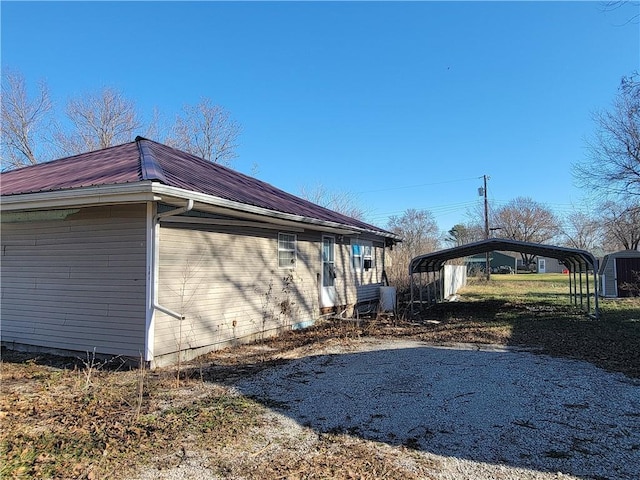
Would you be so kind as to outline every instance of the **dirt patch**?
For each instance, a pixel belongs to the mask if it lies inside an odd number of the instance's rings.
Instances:
[[[324,424],[320,419],[325,413],[303,419],[300,411],[285,408],[291,401],[283,397],[241,390],[246,381],[268,386],[265,379],[302,361],[359,358],[364,346],[398,341],[421,342],[443,346],[472,343],[475,349],[489,351],[489,344],[531,349],[559,357],[584,360],[627,377],[614,377],[620,385],[639,377],[639,324],[628,316],[597,323],[563,306],[531,310],[531,305],[497,300],[484,306],[476,304],[444,304],[412,318],[381,316],[356,320],[330,320],[304,331],[295,331],[262,343],[216,352],[184,366],[177,386],[175,369],[139,371],[117,362],[87,368],[86,359],[3,352],[0,407],[0,454],[4,460],[0,474],[4,478],[125,478],[142,465],[138,478],[403,478],[460,478],[455,472],[467,471],[467,479],[490,475],[496,478],[560,478],[555,473],[527,467],[529,460],[487,460],[446,449],[438,451],[429,446],[429,438],[444,445],[439,429],[418,429],[404,436],[392,431],[396,438],[377,437],[375,433],[394,410],[374,411],[359,423],[342,416],[339,425]],[[537,456],[569,466],[579,456],[607,456],[578,425],[566,444],[548,444]],[[312,372],[292,371],[286,381],[307,387],[325,374],[331,365],[313,364]],[[579,417],[597,407],[592,401],[572,397],[555,403],[562,412]],[[538,432],[544,430],[528,416],[521,415],[508,425],[511,431]],[[397,367],[395,392],[412,386],[408,366]],[[631,406],[610,423],[623,426],[640,417]],[[460,390],[454,400],[464,405],[478,394]],[[313,393],[320,403],[335,403],[336,395]],[[636,465],[640,441],[625,450]],[[635,434],[621,430],[620,437],[636,443]],[[627,473],[610,468],[609,477],[624,478]],[[379,389],[364,395],[373,398]],[[571,472],[571,466],[556,470]]]

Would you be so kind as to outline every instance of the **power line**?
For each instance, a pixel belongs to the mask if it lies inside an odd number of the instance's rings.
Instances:
[[[454,213],[466,207],[470,207],[476,205],[478,201],[470,201],[436,206],[422,207],[409,207],[412,209],[429,211],[434,217],[445,215],[450,213]],[[403,214],[407,209],[406,209],[387,212],[376,213],[369,216],[371,219],[386,218],[394,215]]]
[[[356,194],[373,193],[398,190],[413,188],[417,188],[429,186],[433,186],[445,184],[455,183],[472,180],[475,180],[479,177],[472,177],[470,178],[459,179],[453,180],[445,181],[430,183],[411,185],[392,187],[381,189],[372,190],[357,192],[355,192]]]

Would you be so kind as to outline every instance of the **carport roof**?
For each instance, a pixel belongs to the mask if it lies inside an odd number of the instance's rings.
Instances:
[[[596,260],[592,254],[584,250],[575,249],[564,247],[512,240],[508,239],[493,238],[427,254],[418,256],[412,259],[409,268],[409,274],[439,271],[446,261],[467,256],[495,251],[507,251],[530,254],[557,259],[573,271],[575,266],[584,269],[595,268]]]

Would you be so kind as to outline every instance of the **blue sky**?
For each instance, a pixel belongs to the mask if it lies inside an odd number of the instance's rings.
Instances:
[[[184,104],[193,104],[205,96],[228,109],[244,129],[234,168],[250,175],[257,164],[257,177],[295,194],[318,183],[330,189],[350,191],[367,212],[369,222],[385,227],[388,217],[412,208],[431,210],[443,231],[466,219],[466,212],[479,202],[478,191],[483,174],[489,175],[489,198],[498,206],[518,196],[529,196],[562,214],[581,204],[586,192],[575,189],[570,165],[585,158],[585,139],[593,133],[592,111],[609,107],[622,77],[640,68],[639,24],[627,21],[640,10],[638,2],[607,13],[600,2],[46,2],[1,2],[2,65],[22,72],[31,86],[45,79],[60,112],[68,98],[109,86],[122,90],[148,116],[155,106],[170,120]]]

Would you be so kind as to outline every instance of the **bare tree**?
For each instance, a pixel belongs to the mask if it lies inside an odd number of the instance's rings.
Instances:
[[[351,218],[363,220],[366,216],[366,212],[358,203],[354,194],[350,192],[337,190],[330,190],[321,184],[317,184],[313,187],[307,187],[303,186],[300,190],[300,196],[305,199],[316,204],[332,210],[347,216]]]
[[[395,246],[390,254],[392,260],[391,265],[386,269],[391,283],[401,288],[408,286],[408,269],[410,260],[419,255],[436,251],[440,246],[440,233],[436,222],[431,212],[427,210],[408,209],[400,216],[391,216],[387,228],[401,237],[403,241]]]
[[[495,225],[501,229],[501,237],[519,241],[537,243],[544,243],[554,238],[559,232],[559,221],[550,209],[528,197],[517,197],[495,211]],[[525,265],[531,265],[534,261],[535,255],[522,253],[522,258]]]
[[[603,12],[610,12],[618,10],[623,8],[629,6],[633,9],[633,13],[628,13],[628,18],[625,24],[630,24],[628,23],[637,24],[640,19],[640,15],[637,8],[637,2],[625,0],[613,0],[611,1],[607,1],[601,2]]]
[[[212,162],[229,165],[233,159],[237,157],[236,148],[241,129],[240,125],[232,119],[229,112],[221,106],[213,104],[209,98],[204,98],[195,106],[187,105],[183,106],[183,115],[178,115],[166,142],[170,145],[188,152]]]
[[[27,165],[32,165],[49,159],[50,152],[43,151],[42,146],[46,144],[45,138],[49,132],[53,106],[46,83],[40,82],[38,92],[33,98],[28,95],[25,79],[21,74],[13,71],[4,71],[2,81],[2,91],[1,108],[2,128],[1,143],[3,148],[2,163],[3,168],[15,168]]]
[[[587,142],[588,158],[583,162],[573,166],[573,172],[578,184],[606,197],[625,195],[640,196],[640,84],[637,73],[630,77],[623,78],[616,98],[610,110],[596,112],[593,116],[596,126],[594,137]]]
[[[455,247],[482,240],[485,238],[484,227],[478,223],[478,224],[463,224],[457,224],[449,230],[445,236],[445,241],[451,244]]]
[[[49,160],[55,157],[92,151],[131,141],[138,134],[157,139],[213,162],[228,164],[237,156],[236,150],[241,128],[225,109],[204,98],[196,106],[184,106],[183,115],[178,116],[174,125],[169,127],[158,110],[154,109],[148,122],[144,121],[134,102],[117,89],[106,87],[97,92],[70,99],[66,106],[66,118],[59,118],[54,110],[47,86],[43,81],[36,96],[29,95],[24,77],[20,74],[4,69],[2,76],[2,133],[0,144],[2,148],[2,168],[18,167]]]
[[[601,248],[603,230],[601,221],[586,213],[578,211],[573,211],[566,216],[560,228],[566,246],[573,248],[591,251],[597,248]]]
[[[625,203],[619,202],[608,202],[603,205],[603,220],[605,231],[605,240],[609,250],[617,250],[621,249],[632,250],[638,250],[640,243],[640,201],[633,200]]]
[[[143,127],[134,102],[126,98],[123,93],[113,88],[106,87],[96,94],[88,94],[81,97],[72,99],[68,102],[66,112],[71,128],[67,131],[59,130],[56,136],[59,147],[64,154],[69,155],[106,148],[115,145],[132,141],[137,131]]]

